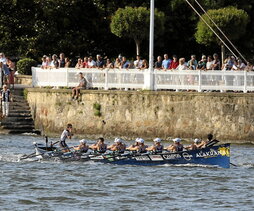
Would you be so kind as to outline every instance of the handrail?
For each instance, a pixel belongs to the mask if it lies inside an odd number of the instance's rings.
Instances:
[[[135,69],[98,69],[94,68],[90,69],[83,68],[79,69],[74,68],[44,69],[33,67],[32,70],[33,87],[43,87],[47,86],[62,87],[75,87],[78,83],[78,73],[82,72],[87,79],[89,88],[117,89],[142,89],[146,87],[147,74],[152,74],[148,72],[150,71]],[[248,92],[249,91],[254,91],[254,72],[240,71],[208,70],[210,71],[196,70],[166,70],[168,71],[160,70],[155,70],[151,73],[154,75],[152,90],[195,90],[199,92],[217,90],[223,92],[228,90]]]

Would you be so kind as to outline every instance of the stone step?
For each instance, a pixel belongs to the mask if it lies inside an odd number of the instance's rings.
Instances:
[[[15,122],[18,121],[16,122],[25,121],[33,121],[33,118],[31,116],[27,117],[22,116],[18,117],[20,116],[15,117],[17,116],[9,116],[4,119],[2,119],[2,122],[7,121]]]
[[[29,113],[17,113],[13,112],[8,114],[10,115],[8,117],[23,118],[31,118],[32,116],[29,111]]]
[[[10,108],[12,110],[30,110],[30,107],[25,105],[10,105],[9,109]]]
[[[4,126],[14,126],[12,127],[23,125],[29,125],[34,126],[34,122],[32,121],[18,121],[14,122],[6,120],[5,120],[1,122],[0,123],[3,127]]]
[[[0,133],[11,134],[33,133],[37,134],[41,134],[40,130],[35,130],[34,127],[34,121],[33,121],[29,105],[25,99],[23,89],[16,89],[11,91],[13,99],[13,102],[10,103],[10,107],[9,116],[3,119],[0,119],[0,129],[1,127]]]
[[[13,110],[11,108],[9,114],[30,114],[31,113],[30,110]]]
[[[34,126],[32,125],[5,125],[1,126],[3,129],[12,130],[22,129],[23,130],[33,130],[34,128]]]

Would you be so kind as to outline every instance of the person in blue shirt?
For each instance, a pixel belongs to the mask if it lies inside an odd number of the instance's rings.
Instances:
[[[198,63],[196,59],[196,56],[195,55],[191,55],[191,59],[188,61],[187,65],[190,70],[196,70],[197,68]]]
[[[96,67],[100,68],[104,68],[105,67],[105,63],[101,56],[101,55],[98,54],[97,57],[96,63]]]
[[[164,60],[162,62],[162,68],[165,69],[169,69],[170,65],[172,61],[173,60],[169,59],[168,54],[164,54]]]
[[[130,63],[131,62],[127,61],[126,57],[122,57],[121,68],[124,69],[128,69],[130,67]]]

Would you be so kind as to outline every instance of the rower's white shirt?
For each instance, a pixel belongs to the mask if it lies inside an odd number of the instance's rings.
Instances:
[[[64,130],[61,135],[61,136],[60,140],[63,141],[64,141],[69,137],[67,136],[71,136],[70,135],[69,131],[65,130]]]

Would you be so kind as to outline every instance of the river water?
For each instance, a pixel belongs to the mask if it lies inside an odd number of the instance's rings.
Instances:
[[[44,210],[42,211],[60,210],[152,210],[254,210],[254,145],[232,145],[231,150],[231,162],[238,166],[227,169],[193,166],[159,166],[155,167],[119,166],[107,164],[93,163],[94,162],[80,163],[76,162],[72,163],[50,162],[19,161],[19,157],[24,154],[29,154],[33,152],[32,143],[35,141],[39,143],[42,142],[42,137],[30,136],[21,136],[1,135],[0,140],[0,210]],[[75,145],[79,140],[72,140],[68,145]],[[52,141],[57,141],[57,139],[52,139]]]

